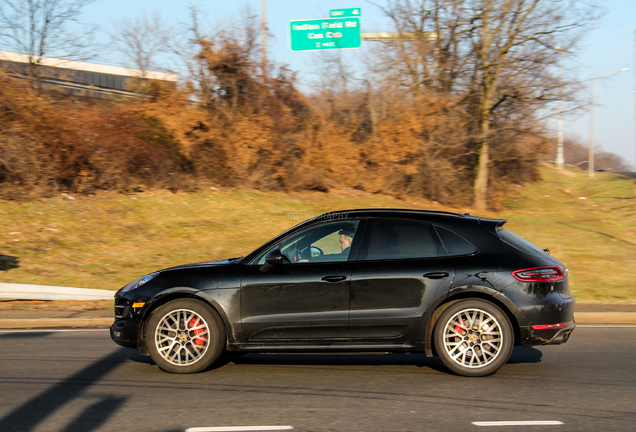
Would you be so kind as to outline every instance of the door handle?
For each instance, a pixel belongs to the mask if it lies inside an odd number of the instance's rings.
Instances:
[[[431,279],[440,279],[445,278],[449,276],[449,273],[445,272],[430,272],[432,273],[427,273],[423,275],[423,277]]]
[[[347,276],[341,275],[332,275],[328,276],[325,276],[321,278],[324,281],[331,283],[339,282],[344,280],[347,279]]]

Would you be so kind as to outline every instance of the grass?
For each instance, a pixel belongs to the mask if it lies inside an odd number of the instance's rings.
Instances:
[[[0,310],[17,310],[21,311],[28,310],[65,311],[64,312],[105,310],[112,311],[114,307],[114,300],[97,300],[87,301],[65,300],[48,301],[28,300],[24,301],[18,300],[0,300]]]
[[[83,197],[66,195],[26,202],[0,201],[0,270],[0,282],[69,286],[116,290],[128,282],[148,272],[179,264],[244,255],[280,232],[302,221],[304,216],[339,209],[370,207],[428,208],[465,212],[471,209],[446,207],[426,201],[408,201],[350,190],[328,193],[288,194],[237,189],[224,191],[210,189],[194,193],[176,193],[156,191],[130,195],[107,193]],[[541,247],[547,247],[570,268],[572,289],[579,300],[606,302],[636,302],[636,201],[634,180],[603,173],[590,180],[580,171],[559,171],[547,166],[543,168],[544,181],[515,189],[504,203],[502,211],[486,213],[482,216],[510,218],[509,228]],[[299,215],[290,219],[290,213]]]
[[[559,171],[551,167],[546,167],[543,172],[545,181],[519,188],[504,204],[506,209],[498,215],[511,219],[510,228],[539,246],[549,248],[552,254],[568,266],[570,273],[570,286],[578,300],[596,302],[636,302],[636,184],[634,180],[607,173],[597,173],[593,179],[588,178],[587,173],[577,170]]]

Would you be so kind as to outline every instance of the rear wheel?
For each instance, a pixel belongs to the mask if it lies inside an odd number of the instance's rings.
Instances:
[[[164,371],[172,373],[195,373],[203,370],[217,360],[223,351],[225,340],[225,333],[222,321],[216,313],[199,301],[188,299],[180,299],[169,302],[157,309],[149,321],[146,345],[149,353],[154,362]]]
[[[493,304],[484,300],[470,299],[458,301],[443,312],[436,324],[434,332],[434,340],[437,353],[444,364],[455,373],[465,376],[486,376],[494,373],[506,363],[511,355],[514,343],[514,336],[512,326],[506,314]]]

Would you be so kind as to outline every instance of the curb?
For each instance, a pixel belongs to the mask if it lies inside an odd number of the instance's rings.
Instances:
[[[26,284],[4,283],[0,283],[0,299],[35,300],[113,300],[115,291],[100,289],[94,289],[40,285]]]
[[[636,312],[575,312],[574,317],[577,324],[636,324]]]
[[[78,328],[93,327],[109,327],[114,323],[114,318],[96,317],[86,317],[84,318],[41,318],[19,319],[0,319],[0,329],[23,329],[46,328],[65,328],[74,327]]]
[[[65,328],[110,327],[114,321],[114,317],[82,317],[78,318],[8,318],[0,319],[0,329],[26,329],[49,328]],[[577,324],[613,324],[617,325],[626,324],[636,324],[636,312],[580,312],[573,315]]]

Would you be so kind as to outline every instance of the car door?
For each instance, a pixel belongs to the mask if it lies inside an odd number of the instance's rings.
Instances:
[[[349,304],[351,276],[354,256],[361,238],[355,237],[360,220],[319,223],[290,236],[273,248],[280,248],[286,263],[267,270],[262,267],[271,248],[256,259],[254,265],[247,266],[242,277],[241,292],[241,306],[243,339],[247,344],[274,345],[312,345],[328,343],[348,343]],[[344,236],[343,232],[349,233],[353,246],[342,249],[339,242]]]
[[[401,219],[372,219],[367,222],[364,238],[352,276],[350,302],[350,337],[353,344],[392,345],[412,346],[418,344],[422,328],[422,319],[430,304],[441,295],[449,290],[455,270],[432,224],[417,221]]]

